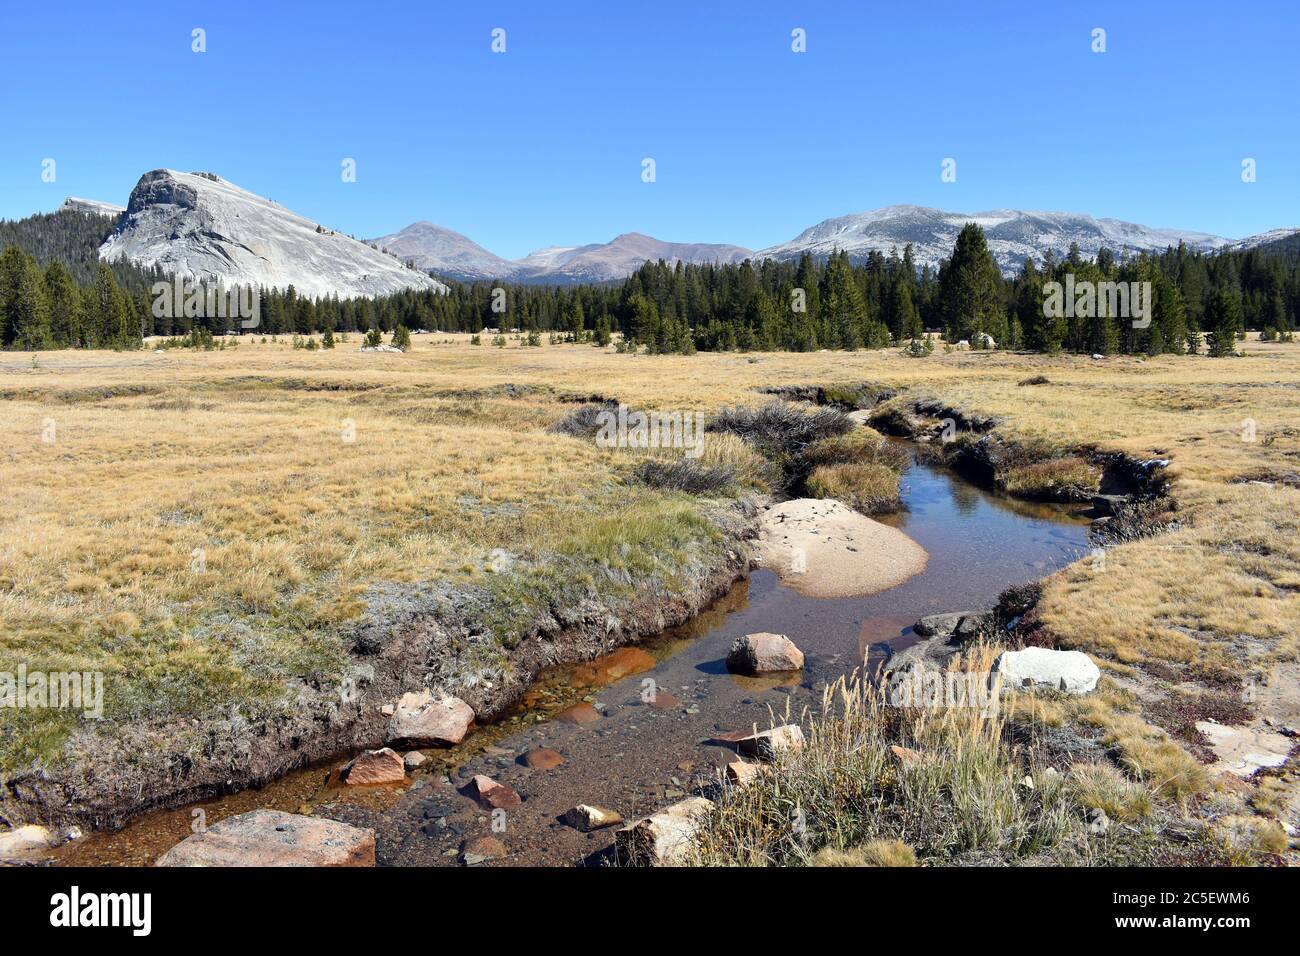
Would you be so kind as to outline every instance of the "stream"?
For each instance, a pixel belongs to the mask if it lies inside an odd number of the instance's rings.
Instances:
[[[431,758],[399,788],[341,787],[337,773],[344,762],[296,771],[271,784],[175,810],[148,812],[114,833],[94,833],[51,852],[55,865],[147,865],[191,832],[197,818],[210,825],[225,817],[263,807],[313,814],[376,830],[379,865],[456,865],[463,840],[492,835],[506,845],[508,865],[600,865],[613,842],[613,828],[584,834],[558,821],[576,803],[603,805],[632,820],[687,795],[736,756],[731,749],[704,743],[719,734],[769,723],[769,714],[819,707],[822,688],[872,658],[881,659],[917,640],[910,626],[926,613],[989,608],[1005,587],[1041,578],[1088,552],[1087,522],[1062,506],[1023,502],[986,492],[942,469],[914,464],[903,477],[905,511],[879,520],[905,531],[931,554],[926,570],[896,588],[866,597],[822,599],[801,596],[766,570],[757,570],[691,622],[588,663],[544,672],[516,707],[451,750],[425,752]],[[804,673],[770,678],[730,675],[723,662],[734,638],[757,630],[786,634],[805,654]],[[493,832],[492,819],[460,789],[480,772],[518,791],[525,802],[506,813],[504,832]],[[530,770],[520,756],[533,747],[548,747],[562,754],[565,763],[551,770]],[[655,704],[642,703],[645,680],[655,681]]]

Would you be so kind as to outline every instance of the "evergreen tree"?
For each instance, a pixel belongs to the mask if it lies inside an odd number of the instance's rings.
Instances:
[[[1003,313],[999,301],[1000,272],[988,248],[984,232],[977,223],[967,223],[959,234],[951,257],[941,265],[939,281],[939,301],[940,315],[948,341],[970,339],[975,331],[987,328],[990,318]]]
[[[49,264],[45,274],[45,285],[49,297],[51,338],[55,348],[83,347],[86,343],[83,322],[81,295],[69,270],[57,259]]]
[[[1205,340],[1208,354],[1216,358],[1235,354],[1237,335],[1241,327],[1241,303],[1239,295],[1226,289],[1218,289],[1211,296],[1207,305],[1205,315]]]

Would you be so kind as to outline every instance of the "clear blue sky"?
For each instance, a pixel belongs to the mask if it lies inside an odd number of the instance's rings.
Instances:
[[[1300,222],[1300,5],[1293,0],[1224,2],[774,3],[712,0],[584,3],[128,2],[8,3],[0,51],[0,217],[19,218],[75,195],[124,203],[139,174],[157,167],[212,171],[334,228],[370,238],[424,218],[458,230],[500,254],[516,258],[540,246],[605,241],[624,230],[671,240],[730,242],[756,248],[783,241],[823,218],[901,202],[970,212],[999,207],[1077,211],[1237,237]],[[1258,182],[1241,183],[1242,157],[1257,159]],[[957,159],[957,182],[939,182],[944,157]],[[1091,52],[1093,27],[1107,30],[1107,53]],[[207,31],[207,53],[190,52],[194,27]],[[807,30],[806,54],[789,49],[795,26]],[[489,50],[494,27],[506,29],[506,54]],[[357,182],[341,182],[340,162],[356,158]],[[657,183],[641,182],[641,160],[657,162]],[[57,160],[57,182],[40,181],[45,157]]]

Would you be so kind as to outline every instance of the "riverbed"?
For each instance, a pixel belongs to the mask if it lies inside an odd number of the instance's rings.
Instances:
[[[910,626],[923,614],[990,607],[1004,588],[1043,577],[1088,552],[1087,520],[1060,506],[1022,502],[987,492],[942,469],[914,464],[903,477],[904,512],[880,519],[913,537],[931,555],[925,570],[895,588],[865,597],[824,599],[801,596],[764,569],[755,572],[691,622],[591,663],[545,672],[516,707],[492,725],[478,728],[461,747],[437,752],[399,788],[349,788],[338,784],[338,764],[297,771],[272,784],[186,807],[143,815],[118,832],[93,834],[53,852],[54,863],[74,865],[147,865],[198,827],[262,806],[322,816],[376,829],[379,865],[456,865],[463,841],[492,835],[506,847],[505,865],[595,865],[607,861],[613,830],[582,833],[560,822],[559,815],[579,802],[607,807],[630,819],[681,798],[735,757],[728,747],[706,743],[722,734],[769,723],[771,716],[818,706],[822,687],[870,660],[881,660],[915,640]],[[784,633],[806,653],[803,674],[760,679],[731,675],[723,662],[734,638],[757,631]],[[482,772],[520,792],[524,803],[494,820],[462,791],[472,776]],[[538,746],[557,751],[565,762],[551,770],[529,769],[521,755]]]

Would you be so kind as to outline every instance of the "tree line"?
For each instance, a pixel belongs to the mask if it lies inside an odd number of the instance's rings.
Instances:
[[[1257,329],[1267,338],[1291,339],[1300,307],[1300,257],[1291,246],[1199,253],[1182,246],[1120,260],[1106,248],[1087,260],[1074,245],[1064,257],[1028,258],[1015,276],[1003,276],[977,223],[962,228],[950,256],[936,269],[916,266],[911,246],[855,262],[843,251],[820,261],[807,254],[795,261],[746,261],[737,265],[647,263],[621,283],[572,286],[450,282],[447,294],[415,289],[377,298],[309,298],[289,289],[258,290],[259,321],[252,334],[418,330],[479,333],[486,329],[516,330],[534,342],[542,332],[570,341],[606,344],[619,332],[624,348],[655,353],[734,350],[794,350],[879,348],[917,342],[927,330],[972,346],[1107,354],[1230,353],[1244,329]],[[218,336],[241,325],[230,319],[154,308],[153,284],[167,278],[157,270],[99,262],[95,251],[112,228],[113,218],[68,211],[0,225],[0,313],[4,348],[133,347],[146,336],[185,336],[198,329]],[[1043,309],[1053,301],[1053,284],[1113,290],[1065,309]],[[1143,305],[1141,318],[1113,309],[1116,285],[1150,292],[1126,305]]]

